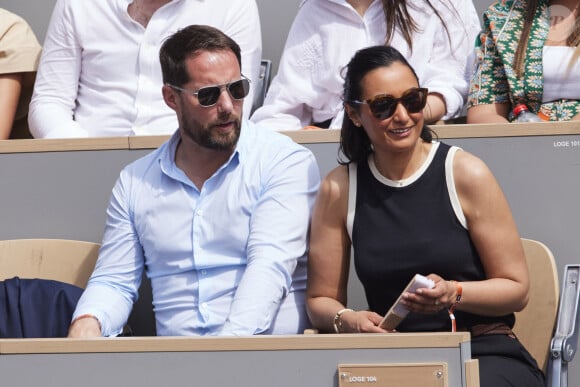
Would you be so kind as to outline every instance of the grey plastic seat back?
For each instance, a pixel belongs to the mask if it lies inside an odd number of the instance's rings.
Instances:
[[[578,307],[580,298],[580,264],[566,265],[562,282],[562,287],[558,312],[557,323],[556,329],[551,343],[549,364],[547,371],[546,379],[548,387],[568,387],[568,365],[573,359],[577,350],[578,340],[578,335],[579,311]]]
[[[267,59],[262,59],[261,62],[259,78],[258,84],[253,86],[255,90],[254,91],[254,98],[252,106],[252,113],[258,108],[262,106],[271,80],[272,61]]]

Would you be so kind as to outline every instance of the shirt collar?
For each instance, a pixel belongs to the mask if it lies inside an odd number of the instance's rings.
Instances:
[[[162,172],[166,175],[172,178],[191,185],[191,182],[180,168],[178,168],[175,162],[175,157],[177,146],[181,140],[180,132],[177,129],[167,142],[161,147],[158,159]],[[251,131],[250,126],[246,120],[242,120],[242,127],[239,139],[234,150],[227,161],[214,173],[214,176],[227,168],[233,168],[243,161],[248,148],[247,145],[250,136],[249,131]]]
[[[118,0],[118,5],[122,11],[126,12],[129,5],[129,4],[133,2],[133,0]],[[205,0],[170,0],[170,2],[166,4],[165,3],[162,7],[181,3],[185,3],[187,1],[196,1],[202,3],[207,1]]]

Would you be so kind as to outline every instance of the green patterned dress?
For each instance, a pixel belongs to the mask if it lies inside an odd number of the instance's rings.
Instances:
[[[527,46],[527,54],[524,61],[524,71],[522,76],[518,77],[513,66],[515,54],[523,26],[525,11],[528,5],[526,0],[502,0],[490,6],[484,14],[484,28],[476,42],[476,66],[471,82],[467,108],[482,104],[509,103],[512,108],[516,105],[522,103],[526,104],[530,111],[549,117],[549,121],[568,121],[580,112],[580,100],[563,99],[542,104],[543,82],[543,70],[542,61],[544,44],[548,36],[550,19],[548,0],[541,0],[535,16]]]

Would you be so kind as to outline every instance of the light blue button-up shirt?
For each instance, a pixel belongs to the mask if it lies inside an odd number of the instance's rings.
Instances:
[[[127,320],[137,296],[143,268],[151,281],[158,335],[250,335],[264,333],[300,333],[306,321],[305,306],[307,233],[312,205],[320,182],[319,170],[311,152],[285,136],[244,121],[237,147],[227,162],[214,173],[199,190],[175,164],[175,151],[180,139],[178,132],[157,150],[124,168],[113,190],[107,213],[107,221],[102,246],[95,269],[72,317],[92,313],[100,320],[103,336],[118,335]]]

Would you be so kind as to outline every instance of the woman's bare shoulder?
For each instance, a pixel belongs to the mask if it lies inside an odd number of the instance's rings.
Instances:
[[[458,150],[454,158],[453,167],[454,181],[459,193],[472,197],[472,195],[480,195],[500,188],[493,174],[485,162],[478,157],[466,151]]]
[[[340,165],[329,172],[325,177],[322,182],[320,190],[325,191],[324,193],[333,197],[340,196],[344,190],[348,190],[349,178],[348,165]]]

